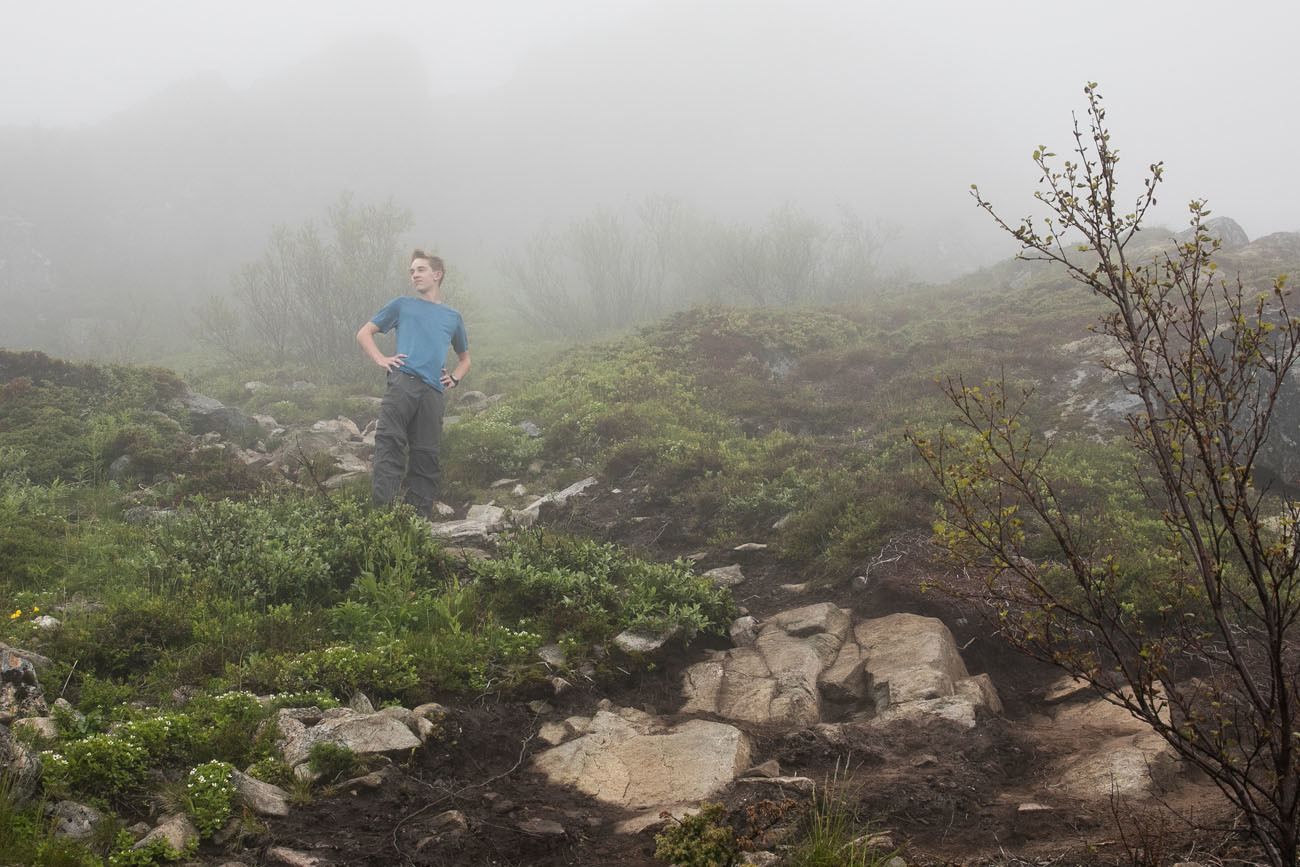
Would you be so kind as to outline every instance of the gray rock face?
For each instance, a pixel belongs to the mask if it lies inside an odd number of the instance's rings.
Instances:
[[[534,767],[555,783],[572,786],[602,802],[635,809],[688,803],[707,799],[733,780],[750,762],[750,744],[748,738],[734,726],[697,719],[670,727],[647,715],[625,710],[621,715],[601,710],[592,720],[585,735],[535,756]]]

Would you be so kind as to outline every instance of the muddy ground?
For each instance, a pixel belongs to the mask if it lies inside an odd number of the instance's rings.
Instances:
[[[625,524],[626,506],[598,496],[560,517],[566,529],[618,540],[660,559],[702,553],[701,569],[741,560],[748,580],[735,591],[738,602],[759,618],[790,607],[830,600],[870,618],[903,611],[941,617],[953,632],[971,673],[989,672],[1005,705],[1004,717],[984,720],[971,732],[939,720],[923,725],[901,722],[883,729],[856,727],[834,743],[809,729],[785,735],[752,730],[756,762],[776,758],[783,774],[802,776],[832,787],[872,830],[886,831],[909,864],[1171,864],[1188,859],[1212,864],[1251,857],[1249,843],[1237,833],[1218,793],[1206,780],[1188,779],[1158,800],[1069,803],[1053,795],[1051,814],[1031,822],[1016,818],[1018,806],[1052,792],[1052,764],[1079,749],[1079,734],[1046,724],[1040,694],[1060,673],[1022,657],[1003,644],[988,623],[938,593],[920,591],[921,583],[946,567],[919,533],[899,541],[900,558],[873,569],[868,583],[847,579],[798,591],[782,586],[801,583],[802,575],[763,552],[742,556],[695,546],[692,532],[675,530],[671,516]],[[346,865],[663,865],[654,858],[653,831],[621,835],[614,827],[631,816],[570,790],[548,784],[529,770],[529,756],[546,746],[532,736],[543,719],[592,714],[602,699],[671,717],[679,705],[680,671],[699,659],[699,644],[645,672],[615,683],[581,685],[560,697],[538,694],[554,708],[542,717],[524,701],[502,703],[490,696],[453,709],[454,740],[418,751],[410,766],[389,767],[379,788],[352,787],[295,808],[287,819],[269,821],[241,857],[265,859],[271,846],[285,846]],[[808,795],[764,786],[765,791],[732,792],[724,798],[736,826],[763,846],[790,834],[807,809]],[[450,809],[462,812],[468,827],[447,823]]]

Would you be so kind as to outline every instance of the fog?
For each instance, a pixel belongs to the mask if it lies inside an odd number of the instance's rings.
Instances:
[[[1029,154],[1040,143],[1065,152],[1072,112],[1082,114],[1084,82],[1098,81],[1132,182],[1147,163],[1164,160],[1167,180],[1152,222],[1181,228],[1188,198],[1207,197],[1215,213],[1234,217],[1251,237],[1300,228],[1294,151],[1300,128],[1288,45],[1300,17],[1289,5],[1266,2],[1041,3],[572,0],[492,2],[155,2],[19,4],[5,0],[0,42],[0,303],[0,343],[38,346],[59,299],[73,299],[93,316],[105,297],[182,317],[185,301],[228,291],[238,267],[259,255],[273,226],[317,218],[346,190],[362,201],[395,201],[415,215],[410,241],[434,245],[489,297],[500,280],[497,263],[540,231],[603,209],[633,209],[649,196],[670,196],[718,220],[754,223],[783,206],[826,220],[845,209],[888,231],[891,266],[912,280],[945,280],[1016,252],[976,209],[967,192],[974,181],[1012,217],[1029,212],[1035,177]]]

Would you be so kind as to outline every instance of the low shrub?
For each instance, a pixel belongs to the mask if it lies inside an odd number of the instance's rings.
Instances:
[[[173,520],[157,526],[153,542],[161,554],[156,567],[159,583],[179,591],[188,586],[201,595],[239,599],[254,607],[288,603],[328,606],[337,601],[359,575],[396,549],[413,551],[418,583],[430,583],[443,567],[437,544],[418,525],[414,512],[407,509],[373,510],[356,499],[279,494],[259,496],[245,502],[197,500]]]
[[[75,797],[108,806],[127,806],[145,791],[150,765],[148,750],[135,739],[103,733],[65,743],[59,750],[41,752],[46,790],[59,797]]]
[[[327,782],[334,782],[353,776],[359,767],[358,756],[347,746],[327,741],[314,743],[309,751],[308,762],[309,768]]]
[[[729,867],[738,863],[740,850],[735,832],[726,820],[725,806],[715,802],[705,802],[696,814],[673,820],[664,830],[655,836],[655,857],[680,867]]]
[[[632,556],[614,545],[538,531],[524,531],[503,542],[497,559],[481,561],[473,565],[487,605],[506,619],[514,617],[532,624],[549,640],[572,634],[587,643],[603,643],[625,629],[653,631],[676,627],[687,640],[702,631],[722,632],[734,611],[729,592],[694,574],[688,563],[652,563]]]

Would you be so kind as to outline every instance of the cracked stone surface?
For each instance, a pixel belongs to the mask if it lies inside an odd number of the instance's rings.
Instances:
[[[603,710],[593,718],[587,734],[535,756],[533,767],[555,783],[569,785],[605,803],[636,809],[693,802],[713,796],[750,764],[751,746],[748,738],[733,725],[696,719],[670,728],[643,714],[631,719]]]

